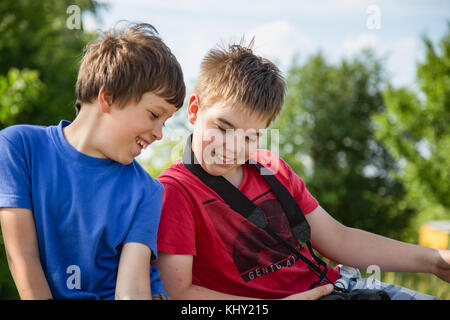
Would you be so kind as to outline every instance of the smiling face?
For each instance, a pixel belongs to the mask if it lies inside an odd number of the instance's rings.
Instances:
[[[171,117],[177,108],[160,97],[150,92],[144,94],[139,102],[130,102],[122,108],[110,106],[107,112],[103,111],[103,119],[100,128],[101,135],[98,139],[102,154],[106,157],[114,160],[123,164],[130,164],[143,150],[156,140],[162,139],[162,128],[166,120]]]
[[[188,110],[190,123],[195,124],[192,145],[193,151],[205,171],[212,175],[219,176],[232,176],[237,173],[237,169],[250,158],[258,148],[259,138],[262,130],[266,128],[268,121],[257,114],[252,114],[245,112],[245,106],[235,104],[228,102],[218,102],[207,108],[199,108],[199,104],[198,97],[194,96],[191,98]]]

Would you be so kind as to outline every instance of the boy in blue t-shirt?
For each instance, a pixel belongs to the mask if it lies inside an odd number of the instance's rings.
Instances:
[[[156,239],[162,201],[163,187],[133,159],[155,140],[161,139],[164,122],[184,103],[185,87],[179,63],[150,24],[129,25],[119,32],[110,32],[88,46],[81,64],[76,85],[77,117],[72,123],[63,120],[56,126],[15,125],[0,131],[0,221],[10,269],[21,299],[148,299],[152,297],[161,297],[165,294],[156,269],[149,262],[157,256]]]

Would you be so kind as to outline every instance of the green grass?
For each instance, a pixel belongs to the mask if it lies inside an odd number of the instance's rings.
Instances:
[[[431,295],[437,297],[441,299],[450,300],[450,284],[442,280],[431,274],[407,273],[401,273],[387,272],[381,274],[381,281],[387,283],[392,283],[398,285],[423,293]]]

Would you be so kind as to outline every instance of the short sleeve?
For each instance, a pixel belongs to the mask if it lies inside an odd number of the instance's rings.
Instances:
[[[156,185],[152,186],[153,192],[149,192],[149,195],[142,201],[137,210],[132,223],[125,239],[123,243],[132,242],[138,242],[146,245],[152,250],[152,259],[157,259],[157,232],[160,219],[163,193],[163,187],[156,179]]]
[[[309,191],[306,187],[304,182],[292,169],[285,161],[280,158],[281,162],[281,166],[283,166],[286,170],[291,189],[291,193],[295,199],[305,215],[310,213],[318,207],[319,203]]]
[[[174,254],[196,255],[196,226],[193,214],[193,207],[192,202],[188,198],[185,191],[171,183],[167,183],[163,182],[164,188],[164,193],[160,224],[158,234],[158,251]]]
[[[31,184],[30,171],[27,164],[26,155],[23,149],[23,144],[18,144],[16,145],[10,142],[10,140],[0,133],[0,207],[12,207],[23,208],[32,210],[31,195]]]

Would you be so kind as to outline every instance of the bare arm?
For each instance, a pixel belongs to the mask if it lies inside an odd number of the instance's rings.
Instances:
[[[253,298],[232,295],[212,290],[192,284],[192,271],[193,255],[176,255],[160,252],[157,262],[157,266],[161,273],[161,278],[165,287],[172,299],[193,300],[258,300]],[[292,295],[285,298],[287,300],[314,300],[330,293],[333,288],[323,286],[301,293]]]
[[[21,208],[0,208],[0,219],[2,231],[7,257],[9,267],[21,299],[51,299],[52,295],[41,264],[36,233],[35,225],[32,212],[30,210]]]
[[[160,252],[156,264],[160,271],[160,276],[165,288],[171,297],[173,299],[194,300],[198,299],[203,300],[226,300],[251,299],[244,297],[234,296],[219,292],[198,286],[192,284],[192,271],[193,255],[176,255]]]
[[[129,242],[123,246],[120,259],[115,294],[116,300],[128,300],[132,299],[145,300],[151,299],[150,278],[150,266],[151,252],[150,248],[143,244],[135,242]]]
[[[312,243],[319,252],[334,261],[346,265],[364,269],[371,265],[378,265],[382,271],[413,272],[422,272],[427,273],[431,272],[439,257],[438,250],[402,242],[371,233],[362,230],[346,227],[335,220],[320,206],[306,216],[311,226],[312,234]]]

